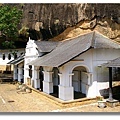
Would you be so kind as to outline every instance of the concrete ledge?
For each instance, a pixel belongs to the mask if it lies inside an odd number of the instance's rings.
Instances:
[[[56,104],[63,107],[68,107],[66,106],[70,107],[68,106],[74,106],[86,104],[94,103],[98,102],[96,100],[96,98],[84,98],[72,100],[66,101],[64,101],[60,99],[55,97],[43,92],[32,87],[28,85],[26,85],[34,91],[44,96],[45,97],[50,98],[50,100],[51,100]]]

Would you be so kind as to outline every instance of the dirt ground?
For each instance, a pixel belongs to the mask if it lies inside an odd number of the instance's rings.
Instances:
[[[106,108],[99,108],[97,102],[94,102],[86,105],[82,105],[82,104],[77,106],[65,107],[60,106],[57,104],[52,100],[46,96],[43,95],[34,91],[33,91],[30,93],[17,93],[16,86],[16,84],[13,84],[7,83],[5,84],[0,84],[0,111],[1,113],[6,112],[10,112],[14,113],[19,112],[19,113],[28,112],[40,112],[56,114],[56,112],[65,112],[63,113],[71,112],[78,113],[82,112],[86,113],[93,112],[95,114],[100,112],[104,114],[109,112],[116,113],[120,112],[120,106],[117,106],[113,108],[107,106]]]

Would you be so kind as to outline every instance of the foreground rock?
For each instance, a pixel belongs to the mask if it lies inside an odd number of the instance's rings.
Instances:
[[[31,93],[32,91],[33,90],[24,84],[18,82],[17,85],[16,90],[17,88],[17,93]]]

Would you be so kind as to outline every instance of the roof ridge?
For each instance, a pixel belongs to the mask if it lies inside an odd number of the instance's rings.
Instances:
[[[71,38],[68,38],[61,41],[59,42],[63,42],[67,41],[72,40],[79,37],[84,36],[93,32],[95,31],[89,31],[91,32],[84,33]]]
[[[95,31],[93,31],[93,34],[91,42],[91,47],[94,47],[95,41],[94,36],[95,38]]]
[[[120,57],[118,57],[114,59],[109,61],[110,62],[116,61],[116,60],[120,59]]]
[[[94,32],[97,34],[98,34],[107,39],[108,39],[113,42],[120,45],[120,43],[114,40],[113,40],[106,36],[95,30]]]
[[[61,41],[60,42],[56,47],[54,50],[60,45],[65,42],[72,41],[72,40],[76,41],[74,40],[80,37],[87,36],[89,34],[93,33],[93,36],[94,35],[94,31],[87,33],[83,35],[80,35],[71,39],[67,40]],[[93,39],[94,36],[93,37],[92,35],[92,40],[91,39],[90,37],[90,41],[92,41]],[[76,44],[76,42],[72,44],[72,45]],[[78,40],[81,41],[81,39]],[[68,45],[68,47],[69,47],[69,46]]]

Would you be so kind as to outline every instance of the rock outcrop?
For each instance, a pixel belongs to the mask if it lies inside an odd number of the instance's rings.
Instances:
[[[108,4],[103,3],[103,4],[98,3],[94,4],[88,3],[83,4],[75,3],[74,4],[68,3],[61,3],[57,4],[53,3],[49,4],[45,3],[46,4],[41,3],[37,4],[11,4],[23,10],[23,18],[21,21],[21,26],[19,27],[25,27],[29,28],[29,33],[32,39],[36,39],[46,40],[50,39],[55,40],[62,40],[64,39],[73,37],[93,30],[96,30],[108,37],[117,41],[120,41],[120,4]]]

